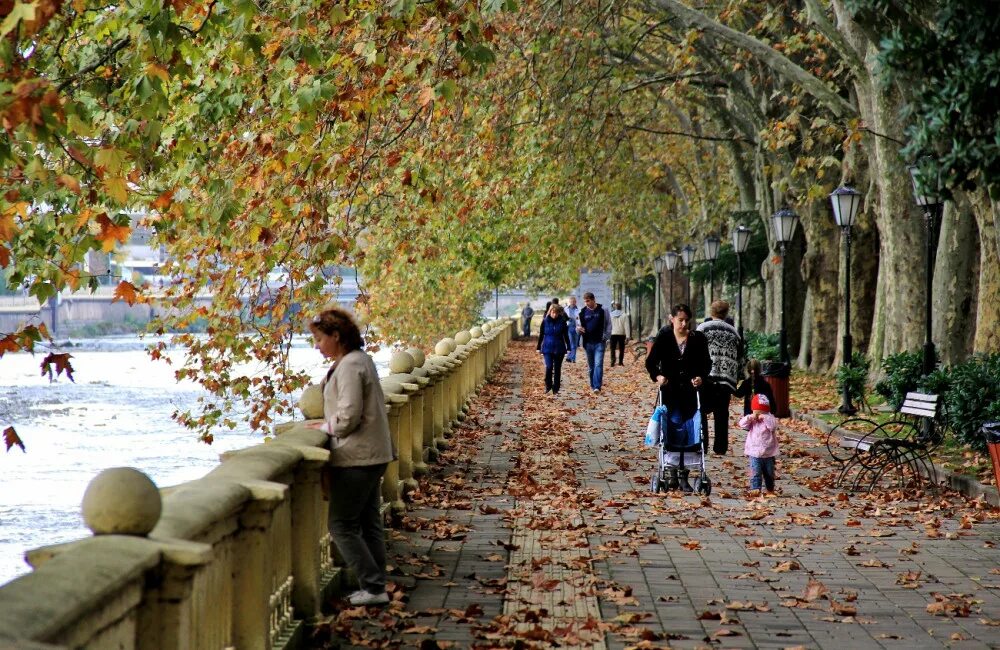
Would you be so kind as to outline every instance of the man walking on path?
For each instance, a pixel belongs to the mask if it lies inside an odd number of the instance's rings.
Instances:
[[[729,406],[732,395],[736,389],[740,365],[740,338],[736,329],[726,321],[730,306],[725,300],[717,300],[710,305],[711,319],[700,324],[697,329],[706,335],[712,367],[704,394],[706,398],[702,406],[702,429],[706,446],[708,435],[707,419],[710,411],[715,423],[715,432],[713,450],[716,454],[725,455],[728,450],[728,432]]]
[[[593,293],[588,292],[583,295],[585,307],[579,313],[580,325],[577,329],[583,341],[583,346],[587,356],[588,369],[591,389],[595,393],[600,393],[603,381],[603,363],[606,344],[610,337],[611,331],[611,318],[603,306],[597,303]]]
[[[577,329],[580,324],[579,319],[580,308],[577,305],[577,299],[575,295],[568,298],[568,304],[565,309],[565,313],[569,321],[569,335],[570,347],[567,354],[566,361],[568,362],[575,363],[577,349],[579,348],[580,334]]]
[[[628,318],[628,314],[622,311],[620,303],[612,303],[612,309],[610,316],[612,324],[610,340],[610,360],[609,367],[616,365],[616,349],[618,353],[617,360],[617,365],[623,366],[626,341],[630,336]]]
[[[522,331],[524,337],[530,336],[531,320],[533,316],[534,312],[529,302],[527,302],[521,312],[522,322]]]

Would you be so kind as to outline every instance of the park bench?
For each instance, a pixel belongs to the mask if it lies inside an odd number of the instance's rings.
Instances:
[[[880,489],[919,487],[927,477],[933,487],[937,485],[937,476],[929,453],[940,444],[942,437],[935,421],[938,415],[938,396],[910,391],[906,396],[901,407],[888,421],[881,423],[862,417],[850,417],[834,427],[827,436],[827,447],[832,457],[841,467],[836,483],[852,490],[864,489],[869,492]]]

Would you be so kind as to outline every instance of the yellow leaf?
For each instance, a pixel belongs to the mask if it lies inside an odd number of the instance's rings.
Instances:
[[[125,204],[128,199],[126,180],[120,177],[106,177],[103,181],[107,193],[116,201],[121,204]]]
[[[78,230],[86,226],[89,222],[92,212],[88,209],[83,209],[78,216],[76,221],[75,228]]]
[[[164,84],[168,83],[170,77],[168,71],[164,68],[154,63],[149,63],[146,68],[146,72],[147,76],[159,78]]]

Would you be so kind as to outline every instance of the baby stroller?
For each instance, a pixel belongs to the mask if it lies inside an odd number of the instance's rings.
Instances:
[[[702,440],[700,404],[700,392],[696,390],[697,402],[697,409],[690,419],[682,421],[672,420],[668,409],[660,403],[660,391],[657,390],[657,405],[653,418],[659,420],[658,465],[651,479],[651,492],[656,493],[680,489],[685,492],[696,492],[709,496],[711,492],[711,482],[705,467],[705,455]],[[688,482],[690,469],[694,465],[699,471],[693,487]]]

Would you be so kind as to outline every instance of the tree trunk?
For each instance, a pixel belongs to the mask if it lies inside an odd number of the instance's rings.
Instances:
[[[839,297],[837,277],[841,264],[838,230],[832,219],[828,218],[824,211],[811,210],[802,221],[808,246],[802,262],[802,274],[807,289],[806,304],[804,313],[798,365],[819,372],[827,372],[839,350],[839,338],[835,336],[830,324],[838,322],[838,306],[843,304]]]
[[[923,340],[924,302],[923,273],[914,271],[923,268],[924,234],[921,214],[915,206],[908,175],[900,159],[898,142],[905,138],[898,116],[902,101],[895,88],[873,84],[867,99],[859,89],[859,100],[865,121],[877,132],[895,139],[880,136],[869,138],[869,157],[877,191],[873,193],[871,205],[880,236],[878,283],[869,355],[876,367],[885,356],[902,351],[920,349]],[[869,65],[875,65],[875,54],[870,52]]]
[[[993,208],[984,189],[973,195],[973,209],[979,229],[980,251],[979,278],[976,318],[976,328],[973,349],[975,353],[1000,353],[1000,257],[997,246],[993,245],[1000,236],[996,221],[993,217]]]
[[[976,323],[972,316],[979,271],[979,239],[972,207],[966,195],[956,193],[956,202],[947,204],[942,223],[934,278],[933,305],[934,320],[932,326],[935,340],[942,364],[954,364],[962,361],[972,352]]]

